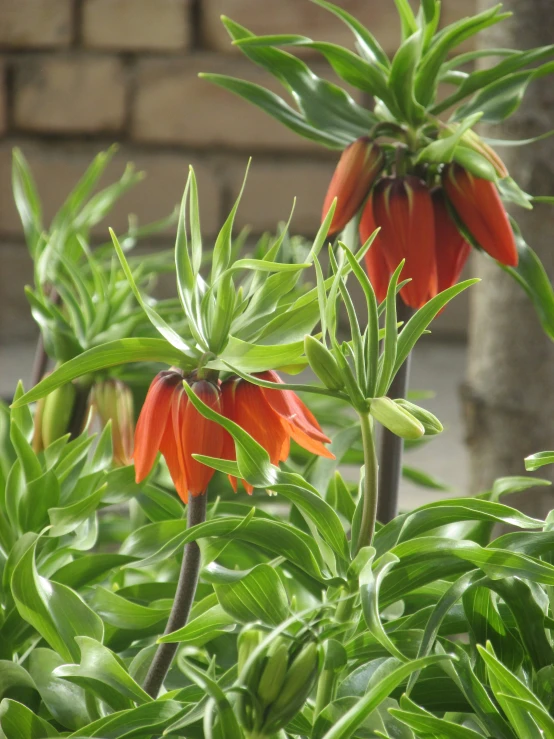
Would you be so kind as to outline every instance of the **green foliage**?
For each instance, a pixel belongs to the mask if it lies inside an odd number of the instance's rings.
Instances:
[[[333,204],[312,244],[288,236],[288,223],[252,246],[233,232],[240,195],[212,246],[203,242],[196,178],[191,169],[178,217],[174,261],[178,299],[160,302],[151,298],[152,276],[170,268],[167,256],[136,258],[128,252],[137,239],[162,226],[136,227],[111,243],[91,250],[88,231],[138,178],[129,168],[115,185],[95,191],[112,150],[96,158],[47,229],[43,226],[40,199],[21,151],[14,152],[14,194],[35,268],[35,285],[26,291],[55,370],[27,392],[19,385],[11,409],[0,405],[0,735],[4,739],[58,737],[154,737],[362,739],[535,738],[554,735],[553,544],[552,517],[534,519],[505,504],[505,496],[550,482],[532,477],[502,478],[478,497],[442,499],[401,514],[382,527],[371,516],[377,493],[373,427],[378,422],[411,441],[442,432],[441,421],[411,401],[387,397],[396,374],[441,308],[475,281],[469,280],[438,294],[401,325],[396,310],[401,264],[381,305],[361,264],[376,235],[356,251],[340,241],[325,273],[320,260],[334,212]],[[257,37],[226,18],[223,23],[244,54],[274,75],[292,95],[298,110],[259,87],[220,76],[215,81],[245,96],[308,138],[338,149],[394,114],[407,127],[421,127],[421,161],[431,166],[459,158],[464,136],[481,117],[498,118],[518,104],[525,85],[547,71],[552,49],[503,54],[497,67],[456,78],[453,46],[504,17],[497,7],[437,32],[440,3],[424,0],[417,16],[405,0],[397,0],[403,42],[390,62],[371,33],[340,7],[314,0],[346,24],[355,36],[360,54],[299,36]],[[205,419],[224,428],[235,450],[191,456],[216,471],[207,491],[207,517],[191,527],[162,463],[156,462],[148,478],[137,484],[134,467],[115,462],[117,413],[94,434],[86,415],[75,425],[73,410],[94,385],[115,373],[143,389],[162,364],[179,366],[187,376],[251,383],[292,403],[294,392],[310,393],[312,409],[331,434],[331,459],[294,447],[285,464],[242,427],[239,416],[208,405],[184,382],[185,398],[201,429]],[[341,78],[380,98],[376,111],[366,111],[341,88],[314,75],[305,62],[276,48],[283,44],[320,50]],[[552,320],[551,289],[531,251],[520,244],[521,262],[515,274],[535,302],[548,332]],[[184,548],[201,554],[199,580],[187,620],[166,627],[178,590]],[[456,103],[467,99],[466,114],[438,132],[425,129],[426,116],[439,111],[435,93],[439,79],[457,85]],[[159,648],[177,651],[158,698],[146,690],[149,668]],[[274,382],[265,370],[300,371],[310,364],[320,382]],[[554,452],[543,452],[526,458],[529,471],[554,461]],[[227,475],[255,487],[253,498],[232,491]],[[406,468],[408,478],[437,489],[441,486],[422,472]],[[342,476],[345,464],[361,467],[356,482]],[[301,405],[277,422],[293,428]],[[503,183],[512,197],[531,202],[514,184]],[[363,296],[361,311],[351,297],[355,289]],[[495,538],[497,523],[513,529]],[[338,318],[345,309],[346,335]],[[307,436],[298,425],[295,439]]]

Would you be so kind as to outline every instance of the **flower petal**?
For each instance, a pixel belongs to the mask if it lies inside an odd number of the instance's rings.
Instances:
[[[150,386],[135,429],[135,446],[133,456],[135,467],[136,481],[141,482],[150,472],[157,456],[165,429],[171,406],[174,389],[183,379],[181,374],[173,370],[168,370],[160,373],[155,377]]]
[[[324,434],[314,416],[300,399],[293,391],[284,389],[282,390],[260,387],[263,396],[272,409],[283,419],[313,439],[329,443],[330,439]],[[281,377],[273,370],[256,374],[260,379],[276,383],[282,383]]]
[[[222,427],[216,422],[208,420],[198,412],[192,403],[188,402],[185,411],[182,432],[187,478],[190,493],[194,496],[204,494],[215,470],[203,464],[192,458],[191,454],[200,454],[215,457],[221,457],[224,441],[224,435]],[[203,380],[191,383],[191,387],[195,393],[204,403],[217,412],[221,412],[220,391],[213,383]]]
[[[174,390],[171,413],[167,421],[165,431],[160,446],[160,450],[164,457],[177,492],[183,503],[188,503],[188,488],[183,445],[181,432],[187,403],[187,397],[181,384]]]

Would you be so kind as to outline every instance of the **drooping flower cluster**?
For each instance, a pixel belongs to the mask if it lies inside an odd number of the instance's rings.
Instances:
[[[183,383],[187,381],[195,394],[208,406],[236,423],[246,431],[268,452],[271,462],[276,465],[288,457],[291,438],[304,448],[320,456],[334,457],[323,444],[330,442],[309,410],[292,391],[260,387],[242,379],[233,377],[223,382],[199,379],[193,375],[186,378],[181,370],[173,368],[158,374],[151,384],[136,426],[134,456],[137,482],[141,482],[150,473],[159,451],[164,457],[178,494],[184,502],[188,502],[188,492],[195,497],[204,493],[214,473],[213,469],[195,460],[191,455],[198,454],[232,460],[236,459],[233,439],[220,425],[203,417],[189,401]],[[260,379],[276,383],[282,382],[276,372],[268,371],[257,375]],[[243,480],[245,488],[250,495],[254,488]],[[237,479],[230,477],[233,488],[237,489]]]
[[[405,264],[401,279],[411,279],[400,291],[406,305],[418,309],[439,292],[456,283],[470,253],[470,241],[503,264],[516,267],[518,258],[513,231],[494,182],[477,176],[455,162],[424,170],[415,168],[412,174],[399,174],[390,166],[391,174],[383,173],[386,166],[381,147],[367,136],[356,140],[344,150],[331,181],[323,206],[323,219],[336,196],[337,204],[329,235],[337,235],[356,214],[360,212],[359,232],[361,241],[365,242],[377,228],[381,229],[365,256],[367,271],[379,301],[384,300],[391,275],[404,258]],[[497,168],[503,165],[494,152],[481,142]]]

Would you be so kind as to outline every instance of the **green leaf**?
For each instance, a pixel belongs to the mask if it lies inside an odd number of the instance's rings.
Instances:
[[[414,671],[442,661],[450,661],[456,658],[452,655],[437,655],[415,660],[404,665],[392,657],[381,668],[383,676],[352,708],[345,713],[325,735],[323,739],[346,739],[353,735],[369,714],[378,707],[386,697]]]
[[[170,606],[156,608],[143,606],[133,602],[101,586],[96,586],[91,601],[91,605],[104,621],[117,628],[140,631],[148,628],[157,624],[163,625],[169,616]]]
[[[554,452],[539,452],[525,458],[525,469],[528,471],[534,471],[545,465],[554,463]]]
[[[27,162],[21,150],[16,147],[12,153],[12,187],[15,203],[22,223],[27,245],[32,256],[38,256],[38,245],[43,228],[42,223],[42,210],[40,200],[33,177]]]
[[[418,736],[437,736],[448,737],[448,739],[484,739],[482,734],[447,720],[438,718],[430,714],[423,715],[414,713],[407,711],[391,708],[389,710],[390,714],[405,724],[418,733]]]
[[[37,400],[70,381],[84,375],[117,365],[134,362],[161,362],[171,365],[182,366],[188,364],[188,358],[163,339],[153,338],[128,338],[111,342],[89,350],[63,364],[34,387],[14,402],[14,407],[18,408],[26,404]]]
[[[73,589],[79,589],[88,584],[93,582],[112,570],[134,561],[134,557],[124,555],[115,553],[111,554],[99,553],[101,554],[87,553],[87,554],[61,567],[52,575],[52,579]]]
[[[331,135],[311,125],[279,96],[256,84],[225,75],[202,73],[199,77],[210,81],[230,91],[247,100],[263,110],[284,125],[305,138],[332,149],[343,149],[355,139],[336,133]]]
[[[303,340],[290,343],[273,345],[258,345],[249,343],[232,336],[227,346],[218,358],[209,362],[206,366],[211,369],[216,369],[220,371],[227,371],[229,364],[245,373],[260,372],[294,364],[301,358],[304,352]]]
[[[364,26],[355,18],[342,8],[324,0],[311,0],[316,4],[326,9],[342,20],[350,29],[354,35],[358,46],[361,52],[368,62],[373,63],[377,63],[386,69],[390,66],[389,58],[378,42],[368,29]]]
[[[75,640],[80,650],[81,664],[74,664],[62,665],[54,670],[54,676],[65,678],[87,690],[91,690],[116,711],[131,707],[130,702],[134,701],[140,704],[148,703],[152,700],[130,676],[115,655],[98,641],[87,636],[77,636]]]
[[[175,719],[179,715],[183,713],[183,705],[179,702],[165,698],[133,708],[109,714],[78,730],[69,739],[80,739],[84,737],[102,737],[133,739],[144,736],[161,736],[166,734],[165,730]]]
[[[371,556],[363,568],[359,577],[360,595],[364,617],[369,631],[391,656],[395,657],[402,662],[407,661],[405,657],[388,636],[381,622],[379,604],[379,590],[383,579],[387,573],[399,560],[395,555],[388,553],[380,558],[378,566],[374,567],[375,550],[370,548]]]
[[[499,13],[501,6],[499,5],[471,17],[461,20],[449,25],[436,35],[427,52],[422,59],[415,82],[415,97],[423,106],[427,107],[436,94],[437,82],[441,67],[450,52],[458,45],[468,38],[486,28],[507,18],[511,14]]]
[[[142,567],[165,560],[188,542],[207,537],[220,537],[242,540],[271,553],[275,556],[282,556],[319,581],[324,579],[321,570],[323,566],[321,555],[311,536],[288,524],[254,517],[248,520],[234,517],[227,517],[223,519],[210,520],[187,531],[186,521],[166,521],[146,526],[130,535],[121,548],[121,553],[146,558],[133,564],[132,567]]]
[[[388,85],[394,96],[396,104],[409,124],[418,125],[425,118],[425,108],[414,98],[414,77],[420,59],[422,48],[422,30],[410,30],[409,34],[405,34],[405,39],[394,56],[389,76]],[[405,3],[411,13],[407,0],[400,0],[403,4]],[[394,0],[398,5],[399,0]]]
[[[279,576],[274,568],[266,564],[259,564],[245,574],[237,573],[237,577],[234,582],[214,584],[214,590],[223,609],[240,623],[247,623],[258,620],[268,625],[277,626],[287,618],[289,609],[286,592]]]
[[[5,699],[0,704],[0,726],[6,739],[43,739],[60,736],[57,730],[49,723],[34,713],[28,708],[22,704],[13,700]]]
[[[178,351],[185,355],[190,355],[191,352],[189,347],[175,330],[143,299],[138,287],[135,282],[133,275],[114,231],[110,228],[110,233],[116,251],[125,275],[138,302],[152,324],[165,340]]]
[[[540,739],[543,735],[532,718],[526,711],[522,711],[520,705],[512,703],[507,699],[500,697],[504,693],[515,695],[536,704],[537,700],[531,691],[491,653],[491,646],[487,649],[477,644],[477,650],[486,664],[487,672],[493,692],[518,735],[528,737],[532,739]]]
[[[204,612],[196,618],[191,619],[185,626],[178,630],[163,636],[158,639],[158,643],[165,643],[186,642],[187,645],[201,647],[222,634],[235,628],[237,620],[234,615],[230,615],[221,605],[216,605]]]
[[[17,663],[6,660],[0,660],[0,701],[8,694],[13,698],[17,697],[20,700],[24,700],[30,694],[36,692],[37,688],[32,677],[23,666]]]
[[[84,602],[75,592],[66,586],[46,579],[38,574],[35,563],[35,553],[37,542],[35,541],[27,550],[15,567],[12,578],[12,594],[21,617],[35,628],[45,641],[65,659],[70,660],[78,659],[79,650],[75,640],[82,636],[91,637],[98,640],[103,639],[103,625],[101,620]]]
[[[73,531],[96,511],[102,498],[106,491],[107,485],[105,484],[89,496],[71,505],[57,508],[49,508],[48,513],[52,529],[48,532],[50,536],[57,537],[63,536]]]
[[[273,47],[280,45],[299,44],[311,40],[298,36],[280,36],[258,37],[251,33],[245,28],[224,17],[223,22],[231,37],[244,54],[279,80],[293,95],[296,103],[307,122],[317,128],[332,135],[347,136],[352,140],[364,135],[378,120],[373,113],[358,105],[348,93],[336,85],[318,77],[310,69],[301,59]]]
[[[544,330],[550,338],[554,338],[554,291],[549,278],[538,256],[525,242],[516,229],[514,233],[518,252],[518,263],[517,267],[500,266],[514,278],[525,291],[531,300]]]
[[[437,115],[474,92],[511,74],[518,71],[524,67],[554,56],[554,45],[523,51],[510,50],[508,58],[495,65],[485,69],[477,69],[468,74],[456,92],[446,98],[433,108],[433,114]]]
[[[31,653],[29,660],[29,670],[44,704],[55,720],[64,727],[74,731],[89,723],[89,717],[85,693],[82,688],[52,674],[55,669],[64,664],[64,660],[55,652],[44,648],[35,648]]]
[[[413,315],[405,325],[398,336],[397,354],[392,377],[394,377],[400,368],[420,337],[434,318],[447,303],[457,295],[472,285],[477,283],[480,279],[470,279],[457,284],[440,293],[429,301]]]
[[[418,27],[416,19],[412,9],[409,4],[408,0],[394,0],[401,22],[402,35],[402,39],[405,40],[418,31]]]

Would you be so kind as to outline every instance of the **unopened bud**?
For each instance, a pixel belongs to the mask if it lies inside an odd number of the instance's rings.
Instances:
[[[125,466],[130,464],[133,450],[134,418],[133,397],[130,389],[123,381],[116,379],[108,379],[95,384],[94,389],[93,402],[103,427],[111,420],[112,424],[113,459],[115,465]]]
[[[77,390],[71,382],[57,388],[39,402],[35,416],[35,426],[33,446],[35,452],[41,451],[69,431],[69,425],[73,414]]]
[[[249,658],[262,641],[263,636],[262,632],[258,629],[247,628],[240,633],[238,639],[238,674],[241,675]]]
[[[336,209],[329,230],[329,235],[334,235],[343,229],[361,207],[374,182],[384,165],[384,154],[378,145],[368,137],[361,137],[352,143],[343,151],[329,186],[323,206],[322,221],[324,220],[335,198],[337,198]]]
[[[274,701],[279,695],[287,673],[288,663],[288,648],[286,643],[282,639],[278,639],[273,642],[268,651],[267,662],[262,673],[257,690],[257,695],[264,705],[268,705]]]
[[[396,435],[404,439],[415,440],[424,435],[425,431],[424,427],[421,422],[408,411],[398,405],[388,397],[380,397],[372,400],[370,410],[371,415],[384,426]]]
[[[413,416],[422,424],[425,430],[425,435],[435,435],[441,433],[443,430],[443,426],[437,417],[429,411],[418,406],[405,399],[396,399],[394,402]]]
[[[344,386],[344,382],[337,363],[332,353],[320,342],[311,335],[306,335],[304,341],[304,347],[305,353],[311,368],[324,385],[329,389],[334,390],[341,390]]]
[[[303,647],[290,666],[286,674],[282,689],[279,695],[272,705],[266,719],[266,731],[272,733],[284,727],[302,707],[311,691],[318,673],[319,652],[316,643],[312,642]]]

